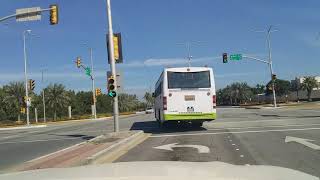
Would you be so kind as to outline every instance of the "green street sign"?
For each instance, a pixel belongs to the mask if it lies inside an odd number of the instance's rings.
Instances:
[[[242,58],[242,54],[231,54],[230,56],[230,60],[241,60]]]
[[[91,69],[88,67],[86,67],[85,70],[85,74],[89,76],[91,76]]]
[[[116,92],[114,91],[110,91],[108,94],[109,97],[116,97]]]

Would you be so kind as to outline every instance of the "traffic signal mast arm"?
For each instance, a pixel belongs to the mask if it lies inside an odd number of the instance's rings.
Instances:
[[[49,11],[53,8],[45,8],[47,9],[42,9],[29,12],[16,13],[11,15],[10,15],[0,18],[0,22],[14,17],[19,16],[31,14],[40,13],[45,11]]]
[[[89,67],[85,67],[85,66],[81,64],[80,66],[86,71],[87,68],[89,68]],[[90,77],[92,81],[93,79],[93,77],[90,71]]]
[[[246,58],[250,60],[253,60],[268,64],[272,64],[268,61],[267,61],[257,58],[249,56],[243,55],[241,56],[244,58]]]

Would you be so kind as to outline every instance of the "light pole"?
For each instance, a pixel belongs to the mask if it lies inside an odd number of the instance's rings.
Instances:
[[[27,63],[26,46],[26,33],[31,33],[31,30],[26,30],[24,31],[23,32],[23,40],[24,56],[24,67],[25,83],[25,88],[26,104],[26,109],[27,123],[28,127],[30,125],[29,116],[29,109],[30,103],[28,93],[28,87],[27,70]]]
[[[268,49],[268,54],[269,58],[268,62],[271,75],[270,78],[271,76],[272,87],[273,97],[273,101],[274,107],[277,107],[276,96],[275,88],[275,84],[273,79],[272,77],[274,73],[273,70],[271,49],[271,43],[270,36],[271,38],[271,33],[277,31],[272,29],[273,27],[274,26],[270,25],[267,31],[267,35]],[[258,32],[266,32],[264,31],[255,31]]]
[[[194,44],[199,44],[203,42],[193,41],[195,42],[188,42],[190,41],[182,43],[176,43],[179,45],[185,45],[187,50],[188,55],[187,53],[188,65],[190,68],[191,64],[191,58],[192,60],[191,51],[190,48],[191,50],[191,45]]]
[[[271,53],[271,45],[270,36],[271,32],[273,32],[276,30],[272,31],[272,26],[270,26],[267,32],[268,32],[267,38],[268,42],[269,59],[269,66],[271,75],[272,87],[273,95],[274,107],[277,107],[276,96],[275,88],[275,84],[273,79],[272,77],[274,73],[273,70],[272,62]]]
[[[93,63],[93,49],[90,47],[88,47],[90,56],[91,68],[91,73],[92,87],[92,91],[93,105],[93,109],[94,113],[93,111],[94,119],[98,118],[97,117],[96,110],[96,101],[95,86],[94,68]],[[87,43],[82,44],[87,46]]]
[[[113,35],[112,22],[111,11],[111,7],[110,0],[107,0],[107,4],[106,9],[107,7],[108,26],[108,31],[109,49],[109,54],[110,60],[111,74],[114,78],[114,87],[115,85],[114,91],[117,92],[117,88],[116,73],[116,69],[114,55],[114,50]],[[114,98],[113,96],[113,107],[114,125],[114,130],[115,132],[119,132],[119,122],[118,118],[119,114],[118,103],[118,97],[117,94]]]
[[[45,100],[45,88],[43,87],[42,95],[43,107],[43,120],[45,124],[46,122],[46,115]],[[44,83],[44,76],[43,78],[44,71],[47,69],[43,69],[41,71],[42,79],[41,80],[43,86]]]

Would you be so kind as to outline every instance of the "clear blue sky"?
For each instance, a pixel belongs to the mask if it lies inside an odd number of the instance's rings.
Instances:
[[[290,80],[296,76],[309,75],[319,75],[320,58],[320,42],[317,38],[320,27],[320,1],[316,0],[301,1],[295,0],[275,1],[227,0],[112,0],[112,10],[114,31],[122,33],[123,41],[124,63],[116,66],[123,72],[124,87],[127,92],[141,94],[153,87],[164,66],[185,66],[186,48],[177,43],[189,41],[198,41],[202,43],[191,47],[191,53],[194,58],[192,65],[199,66],[207,65],[213,67],[216,75],[217,88],[221,88],[234,81],[245,81],[252,85],[259,83],[265,84],[270,77],[267,65],[246,60],[223,64],[221,56],[222,52],[233,53],[241,53],[267,59],[266,34],[253,32],[257,30],[265,30],[271,23],[279,31],[272,33],[272,48],[274,68],[278,78]],[[41,21],[18,23],[13,19],[0,24],[0,85],[13,81],[23,80],[23,55],[22,30],[31,29],[36,36],[28,36],[27,43],[29,77],[35,79],[37,83],[36,90],[40,91],[41,68],[46,68],[45,77],[45,85],[56,82],[65,84],[67,88],[78,90],[90,90],[90,80],[77,68],[73,62],[77,56],[81,56],[85,64],[89,64],[89,53],[86,47],[80,44],[86,43],[94,48],[94,61],[96,72],[96,85],[106,91],[106,73],[108,69],[105,36],[107,31],[106,2],[102,0],[79,0],[75,1],[67,0],[0,0],[0,17],[14,13],[16,8],[39,6],[46,9],[52,3],[59,3],[59,24],[54,26],[49,25],[49,13],[43,13]]]

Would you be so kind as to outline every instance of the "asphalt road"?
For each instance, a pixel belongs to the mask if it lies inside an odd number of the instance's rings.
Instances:
[[[214,122],[204,124],[203,128],[181,127],[173,127],[165,129],[160,129],[154,121],[135,122],[131,129],[141,129],[152,134],[150,138],[134,148],[117,160],[116,162],[133,161],[219,161],[241,165],[266,165],[279,166],[297,170],[320,177],[320,109],[263,109],[257,110],[239,109],[226,109],[218,109],[218,119]],[[199,153],[198,149],[202,149],[208,147],[210,151],[206,153]],[[313,141],[307,141],[295,138],[309,139]],[[287,137],[287,141],[295,140],[291,142],[285,142]]]
[[[243,165],[269,165],[285,167],[308,173],[320,177],[320,149],[316,149],[320,146],[320,109],[256,109],[224,108],[218,110],[218,117],[217,121],[205,123],[202,128],[196,128],[184,126],[174,126],[166,128],[159,128],[152,114],[146,115],[139,115],[120,119],[120,126],[121,130],[143,130],[148,133],[152,133],[151,137],[128,152],[119,158],[116,162],[131,161],[219,161]],[[95,120],[97,121],[72,122],[56,124],[52,124],[45,128],[4,131],[0,131],[0,171],[4,172],[9,168],[19,164],[86,140],[107,132],[113,132],[113,124],[112,120]],[[293,140],[299,142],[285,142],[286,136],[288,141]],[[294,138],[302,138],[314,141],[307,141]]]
[[[108,132],[113,132],[113,120],[109,119],[107,120],[93,120],[73,122],[67,122],[52,124],[48,124],[48,127],[16,130],[0,131],[0,173],[8,172],[6,171],[22,163],[68,147],[95,137]],[[150,120],[150,115],[146,116],[141,115],[137,116],[135,115],[131,117],[124,117],[120,118],[120,124],[121,130],[129,130],[134,122],[139,121],[145,121]]]

